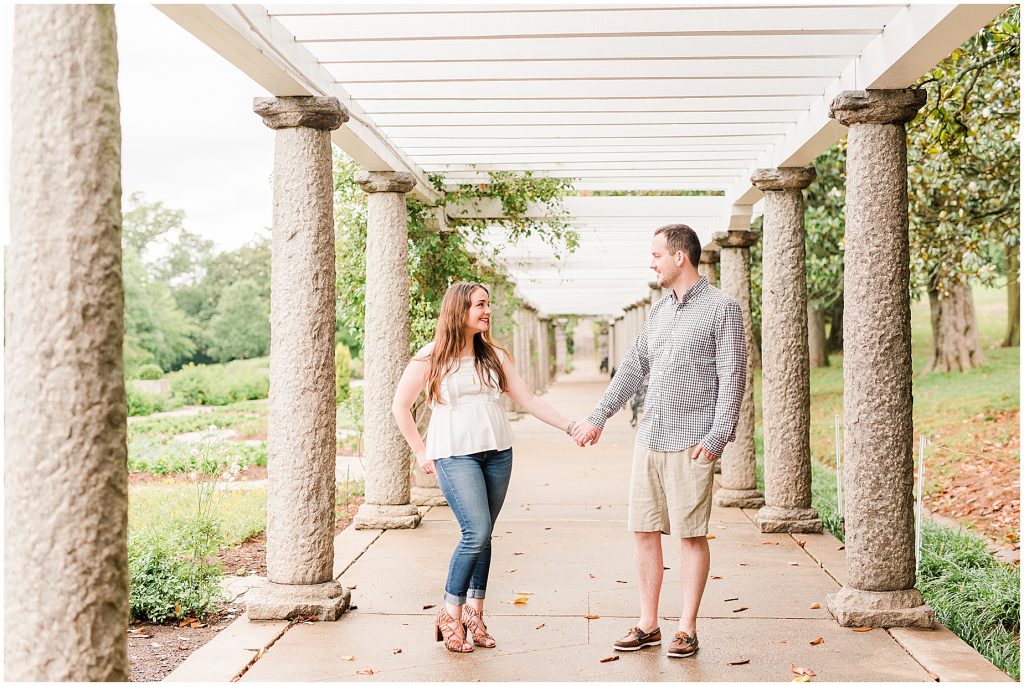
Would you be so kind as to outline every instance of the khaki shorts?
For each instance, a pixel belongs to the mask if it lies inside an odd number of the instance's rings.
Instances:
[[[695,460],[689,457],[690,450],[669,452],[656,451],[637,444],[633,453],[628,518],[628,529],[635,532],[660,532],[682,538],[706,535],[712,506],[713,462],[702,455]]]

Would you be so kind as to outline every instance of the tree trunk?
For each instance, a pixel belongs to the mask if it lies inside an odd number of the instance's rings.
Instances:
[[[950,292],[945,297],[936,290],[929,291],[933,340],[931,360],[924,373],[933,372],[966,371],[984,364],[985,359],[979,343],[976,320],[971,290],[965,279],[951,287]]]
[[[825,333],[825,313],[816,309],[812,303],[808,303],[807,307],[808,323],[809,364],[812,369],[830,366],[827,352],[827,343]]]
[[[827,346],[828,353],[843,353],[843,320],[844,302],[841,295],[834,305],[830,313],[831,325]]]
[[[1007,330],[1001,347],[1018,347],[1020,343],[1020,289],[1018,272],[1019,268],[1019,245],[1007,246],[1007,283],[1008,315]]]

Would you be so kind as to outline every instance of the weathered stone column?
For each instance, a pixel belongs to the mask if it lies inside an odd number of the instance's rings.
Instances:
[[[18,5],[14,9],[10,210],[11,242],[7,255],[5,357],[5,664],[8,681],[128,681],[127,636],[128,615],[126,402],[122,350],[124,318],[121,247],[121,137],[114,10],[112,5]]]
[[[755,508],[764,505],[764,499],[757,489],[756,474],[756,456],[754,440],[754,410],[753,367],[748,354],[746,377],[746,388],[740,409],[735,441],[728,443],[719,462],[721,466],[721,486],[715,493],[713,500],[717,506]],[[720,255],[721,285],[723,291],[737,302],[742,314],[748,350],[754,345],[751,309],[750,276],[750,248],[760,237],[759,232],[748,230],[732,230],[724,232],[716,232],[713,237],[716,244],[721,247]]]
[[[366,256],[366,293],[364,347],[364,463],[366,467],[365,498],[353,522],[357,529],[382,529],[415,528],[421,520],[418,510],[410,501],[409,473],[411,456],[407,445],[392,417],[391,407],[395,390],[410,356],[409,338],[406,194],[415,187],[415,178],[405,172],[356,172],[355,181],[368,195],[368,222]]]
[[[275,132],[273,229],[272,234],[270,385],[268,427],[267,548],[267,581],[247,606],[250,619],[282,619],[302,615],[316,615],[323,620],[335,620],[348,605],[348,593],[333,578],[333,540],[336,488],[335,484],[336,418],[333,357],[336,295],[332,163],[330,133],[348,119],[347,111],[335,97],[307,97],[254,98],[254,109]]]
[[[550,317],[541,317],[539,320],[541,331],[541,340],[542,376],[545,389],[549,388],[552,382],[550,359],[551,359],[550,334],[552,323]]]
[[[554,320],[555,331],[556,361],[556,373],[560,375],[566,373],[567,357],[568,353],[567,351],[566,328],[567,320],[563,318]]]
[[[923,89],[844,91],[831,104],[830,115],[848,128],[846,246],[844,282],[844,467],[847,579],[842,591],[828,597],[828,608],[841,625],[902,626],[930,627],[935,615],[915,586],[915,536],[913,506],[913,405],[910,325],[906,126],[927,100]]]
[[[763,368],[762,396],[765,460],[764,465],[766,505],[759,510],[756,520],[761,532],[820,532],[823,524],[811,506],[811,480],[809,439],[810,405],[807,342],[804,206],[802,191],[816,178],[814,168],[791,168],[761,169],[754,172],[752,183],[766,194],[763,235],[762,320],[763,330],[771,333],[763,338],[762,364]]]
[[[610,370],[610,353],[611,349],[610,338],[610,327],[607,320],[599,320],[598,348],[596,352],[596,361],[598,369],[600,369],[602,361],[606,360]]]
[[[538,311],[534,309],[532,319],[532,331],[534,348],[536,352],[534,361],[536,380],[537,378],[537,392],[542,393],[546,391],[548,384],[545,371],[545,329],[543,325]]]
[[[717,286],[719,281],[717,273],[717,266],[720,260],[720,247],[713,241],[702,247],[701,257],[698,267],[698,273],[706,278],[709,284]]]

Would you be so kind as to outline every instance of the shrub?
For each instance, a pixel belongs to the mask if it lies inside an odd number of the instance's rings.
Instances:
[[[351,372],[352,360],[349,348],[343,344],[337,344],[335,352],[336,392],[336,402],[339,403],[349,395],[349,385],[351,378]]]
[[[266,368],[236,361],[225,365],[187,365],[180,370],[168,375],[173,397],[187,404],[200,405],[225,405],[244,400],[261,399],[269,396],[269,378]]]
[[[237,463],[244,468],[252,465],[267,466],[267,450],[265,442],[255,445],[232,441],[218,440],[201,449],[190,443],[169,438],[156,438],[144,435],[131,436],[128,445],[128,468],[130,472],[146,472],[154,474],[182,473],[197,471],[204,473],[216,473],[222,465],[228,462]]]
[[[142,416],[151,414],[165,410],[168,402],[162,395],[144,392],[136,389],[129,383],[126,388],[127,396],[128,416]]]
[[[209,559],[217,549],[217,521],[197,517],[162,532],[153,529],[131,536],[128,542],[130,582],[130,612],[133,619],[162,622],[171,617],[204,616],[211,606],[222,598],[220,566]]]
[[[164,372],[159,365],[153,364],[145,364],[138,368],[136,375],[138,379],[145,380],[157,380],[163,377]]]

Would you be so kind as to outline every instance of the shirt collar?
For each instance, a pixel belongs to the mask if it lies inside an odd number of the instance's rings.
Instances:
[[[682,297],[681,299],[677,298],[674,289],[671,290],[671,297],[677,305],[685,305],[691,300],[698,296],[706,290],[708,286],[708,282],[706,276],[701,276],[698,281],[693,284]]]

